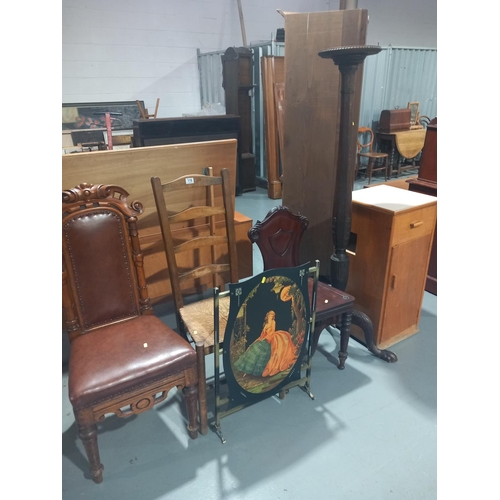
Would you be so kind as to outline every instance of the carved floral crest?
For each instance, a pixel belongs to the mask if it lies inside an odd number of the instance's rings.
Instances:
[[[127,203],[128,192],[121,187],[114,185],[95,184],[86,183],[82,183],[71,189],[62,191],[62,200],[63,204],[81,203],[85,204],[97,202],[104,205],[119,205],[122,210],[130,216],[135,216],[143,213],[143,205],[138,201],[133,201],[129,206]]]

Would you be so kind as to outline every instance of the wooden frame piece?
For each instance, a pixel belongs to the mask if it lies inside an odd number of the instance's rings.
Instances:
[[[410,109],[410,128],[419,125],[419,102],[408,102],[408,109]]]
[[[280,157],[283,166],[282,149],[282,140],[280,141],[279,131],[280,129],[279,123],[280,119],[276,101],[276,92],[275,88],[277,84],[284,84],[284,56],[262,56],[261,63],[264,115],[264,125],[266,149],[266,168],[268,184],[268,196],[272,199],[280,199],[282,196],[282,184],[280,176]]]
[[[149,114],[148,109],[143,107],[143,101],[136,100],[137,105],[139,109],[141,116],[141,118],[146,119],[152,118],[155,119],[157,118],[157,114],[159,106],[160,98],[157,98],[155,108],[155,110],[153,114]]]
[[[284,82],[278,82],[274,84],[274,93],[276,112],[277,122],[278,138],[279,138],[278,142],[279,158],[283,170],[284,160],[284,108],[285,90],[285,86]],[[279,178],[282,183],[283,174]]]

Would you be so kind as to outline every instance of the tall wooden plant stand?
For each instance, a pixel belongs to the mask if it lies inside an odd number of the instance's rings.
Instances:
[[[355,115],[353,97],[355,90],[355,76],[358,68],[367,56],[377,54],[382,50],[380,46],[363,46],[339,47],[322,51],[318,55],[323,58],[332,60],[339,68],[341,75],[340,137],[332,218],[332,235],[334,248],[330,261],[330,278],[332,287],[345,291],[349,274],[349,257],[346,251],[351,230],[352,196],[356,158],[356,143],[359,117]],[[363,330],[367,348],[375,355],[389,362],[397,361],[396,355],[389,350],[381,350],[374,344],[373,326],[372,322],[368,316],[358,310],[354,309],[352,319],[352,323]]]

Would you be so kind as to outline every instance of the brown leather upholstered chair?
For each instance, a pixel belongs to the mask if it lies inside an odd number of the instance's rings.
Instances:
[[[249,239],[259,247],[263,260],[264,270],[280,267],[290,267],[299,265],[299,248],[302,237],[308,225],[308,219],[304,216],[292,213],[286,206],[277,206],[270,210],[262,222],[258,220],[248,232]],[[344,369],[347,356],[347,350],[352,312],[354,303],[354,297],[323,282],[318,282],[315,322],[313,334],[312,350],[313,354],[316,350],[320,334],[329,325],[339,325],[341,340],[339,352],[339,369]],[[311,295],[313,283],[310,278],[309,283],[309,294]]]
[[[106,414],[113,413],[122,418],[146,411],[165,399],[172,387],[182,388],[187,404],[189,436],[193,439],[197,437],[197,354],[189,343],[154,315],[148,296],[136,225],[137,216],[142,212],[142,205],[136,201],[129,205],[126,191],[116,186],[82,184],[62,193],[63,306],[70,343],[68,386],[80,438],[83,442],[89,462],[92,479],[99,484],[103,478],[103,466],[100,461],[97,440],[97,422],[104,420]]]

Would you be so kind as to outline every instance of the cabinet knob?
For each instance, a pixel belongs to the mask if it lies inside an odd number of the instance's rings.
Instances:
[[[391,289],[394,289],[395,287],[396,275],[392,275],[391,278],[391,284],[390,282]]]
[[[418,227],[422,225],[423,223],[423,221],[417,221],[410,223],[410,228],[413,229]]]

